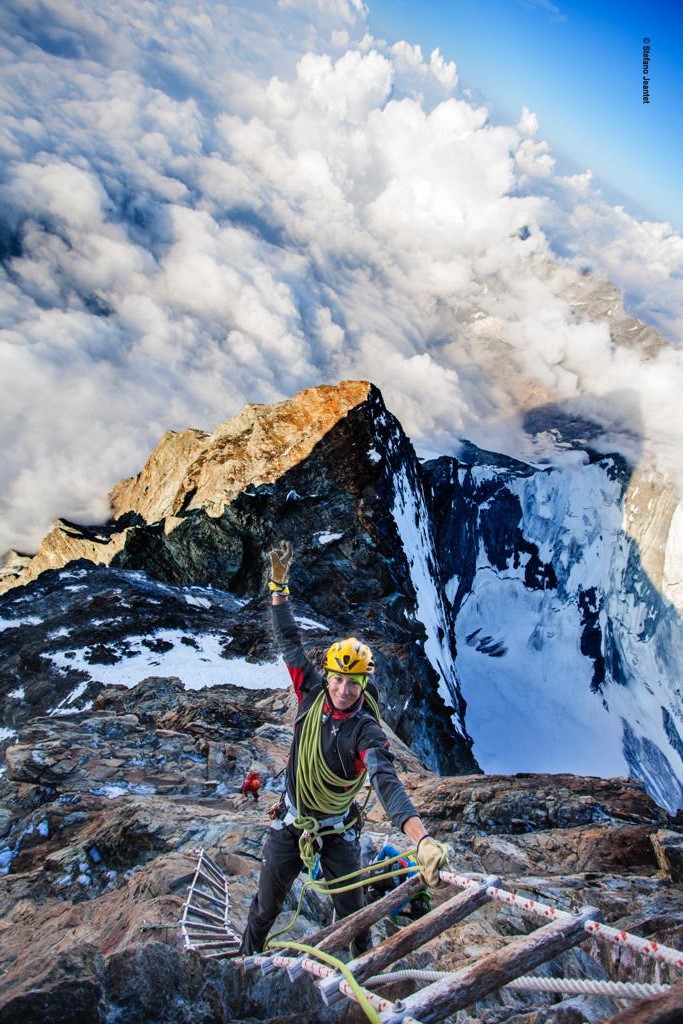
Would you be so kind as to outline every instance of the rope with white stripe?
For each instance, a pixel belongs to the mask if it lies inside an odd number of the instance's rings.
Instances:
[[[604,938],[616,945],[622,945],[634,951],[683,971],[683,952],[651,940],[645,939],[622,930],[616,929],[597,921],[590,919],[584,923],[584,929],[591,935]],[[550,905],[492,886],[487,889],[487,895],[493,899],[548,920],[571,920],[575,915]],[[441,880],[464,889],[480,884],[477,880],[449,872],[441,872]]]

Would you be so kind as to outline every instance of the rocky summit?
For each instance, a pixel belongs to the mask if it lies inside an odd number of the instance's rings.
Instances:
[[[464,445],[458,456],[423,462],[372,384],[347,382],[309,390],[273,407],[251,406],[209,434],[194,430],[166,434],[138,475],[113,488],[111,520],[95,527],[59,522],[34,556],[5,558],[0,606],[0,744],[5,756],[0,786],[0,1023],[104,1024],[362,1021],[362,1011],[348,1003],[325,1008],[311,981],[247,973],[233,960],[206,960],[184,949],[179,921],[200,848],[206,849],[228,880],[231,926],[240,932],[257,879],[269,804],[279,799],[295,710],[286,672],[274,648],[266,585],[269,547],[287,537],[296,547],[291,583],[296,618],[312,658],[342,635],[360,634],[375,650],[383,716],[402,778],[433,834],[448,845],[452,868],[474,877],[498,873],[507,889],[567,910],[593,905],[606,922],[680,949],[683,945],[683,727],[676,663],[682,648],[680,617],[639,552],[633,469],[619,456],[600,454],[579,436],[566,437],[567,465],[530,466]],[[513,907],[489,904],[406,958],[402,965],[451,971],[476,961],[539,923]],[[592,1024],[616,1014],[619,1005],[603,996],[561,996],[504,989],[455,1014],[456,1024]],[[541,969],[552,976],[676,982],[674,968],[657,969],[636,954],[590,938]],[[386,841],[406,846],[372,798],[363,840],[366,860]],[[293,936],[300,937],[330,922],[330,902],[307,890]],[[259,769],[263,786],[258,804],[241,796],[241,785],[250,769]],[[287,921],[301,892],[301,875],[282,915]],[[374,926],[378,942],[392,924]]]

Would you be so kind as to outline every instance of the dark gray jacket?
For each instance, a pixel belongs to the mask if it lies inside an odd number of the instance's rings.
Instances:
[[[386,814],[397,828],[401,829],[406,820],[418,814],[396,774],[393,755],[389,752],[389,741],[373,714],[364,704],[354,710],[344,712],[335,710],[325,701],[321,721],[323,757],[333,773],[352,782],[365,770]],[[300,632],[294,620],[289,601],[273,606],[273,620],[276,639],[291,678],[299,708],[294,727],[294,735],[287,768],[287,791],[290,801],[295,805],[295,781],[298,750],[303,720],[314,702],[324,688],[324,676],[309,660],[303,649]],[[298,809],[299,813],[322,817],[304,806]],[[377,690],[369,683],[370,690],[376,698]]]

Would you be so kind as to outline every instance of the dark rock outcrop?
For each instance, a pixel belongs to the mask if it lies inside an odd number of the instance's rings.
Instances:
[[[90,700],[96,671],[64,665],[56,673],[48,655],[86,646],[89,665],[115,664],[131,652],[127,637],[184,629],[187,642],[206,628],[232,638],[226,657],[244,654],[255,661],[274,657],[263,595],[270,547],[283,536],[291,539],[297,549],[291,584],[299,608],[324,624],[315,639],[321,650],[340,635],[359,634],[376,649],[387,721],[429,766],[444,772],[477,771],[455,669],[455,634],[438,581],[441,577],[423,488],[421,466],[398,421],[388,413],[376,388],[363,382],[348,382],[336,388],[313,388],[276,407],[251,406],[210,434],[166,435],[138,477],[113,490],[114,520],[99,530],[57,527],[25,573],[26,587],[10,590],[2,600],[2,614],[22,627],[1,635],[6,654],[0,682],[0,693],[24,692],[25,705],[5,699],[7,725],[24,721],[25,707],[45,708],[49,692],[71,693],[82,683]],[[71,633],[56,644],[45,624],[50,620]],[[68,561],[73,580],[43,570]],[[129,574],[93,571],[93,563],[102,561]],[[177,591],[175,587],[202,588],[200,592]],[[30,622],[21,614],[30,607]]]

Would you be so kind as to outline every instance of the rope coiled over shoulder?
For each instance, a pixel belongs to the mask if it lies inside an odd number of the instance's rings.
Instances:
[[[297,760],[295,801],[297,813],[293,825],[303,833],[300,840],[300,853],[304,862],[310,870],[314,864],[315,854],[313,844],[315,837],[341,830],[330,829],[324,833],[319,832],[319,821],[314,815],[302,813],[302,807],[325,817],[342,816],[347,812],[365,784],[367,773],[364,769],[354,780],[339,776],[331,770],[323,755],[321,722],[326,693],[322,690],[303,719]],[[379,709],[373,697],[366,691],[363,699],[379,722]]]

